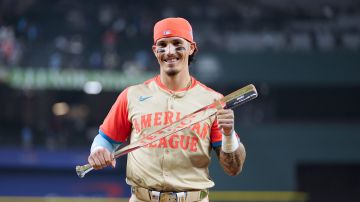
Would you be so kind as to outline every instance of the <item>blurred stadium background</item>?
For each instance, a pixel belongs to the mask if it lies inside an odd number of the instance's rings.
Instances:
[[[193,24],[194,34],[200,51],[191,69],[196,78],[224,94],[228,93],[249,83],[255,83],[261,96],[252,102],[235,110],[238,131],[247,149],[247,160],[241,175],[234,177],[225,176],[215,159],[211,166],[211,175],[217,184],[211,191],[211,201],[279,201],[339,202],[360,201],[360,6],[359,0],[301,0],[201,0],[193,1],[151,0],[123,1],[107,0],[78,1],[68,0],[0,0],[0,201],[126,201],[131,191],[124,181],[125,158],[119,159],[117,169],[93,172],[81,180],[75,174],[75,165],[85,163],[93,137],[118,94],[126,86],[143,81],[158,73],[158,66],[151,52],[153,24],[162,17],[179,16],[187,18]]]

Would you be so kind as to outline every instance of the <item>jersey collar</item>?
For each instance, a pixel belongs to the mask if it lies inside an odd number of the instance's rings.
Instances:
[[[164,90],[169,93],[171,94],[184,92],[189,90],[193,88],[197,83],[198,82],[195,78],[191,76],[191,85],[188,87],[183,88],[176,91],[171,90],[169,89],[161,82],[160,75],[159,75],[155,77],[155,81],[158,86],[163,90]]]

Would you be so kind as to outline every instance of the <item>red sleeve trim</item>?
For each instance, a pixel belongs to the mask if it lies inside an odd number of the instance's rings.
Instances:
[[[217,119],[216,118],[213,124],[211,129],[210,140],[211,144],[213,148],[220,146],[221,146],[222,140],[222,134],[221,130],[218,125]],[[240,139],[239,135],[235,132],[236,137],[239,139]]]
[[[212,145],[213,145],[218,142],[221,142],[222,140],[222,133],[218,125],[218,123],[217,119],[215,119],[212,125],[211,129],[210,140]]]
[[[128,119],[128,100],[127,96],[128,92],[128,88],[126,88],[118,97],[116,101],[113,105],[105,119],[100,127],[100,130],[108,137],[117,142],[122,142],[126,141],[127,137],[130,135],[132,126],[131,122]]]

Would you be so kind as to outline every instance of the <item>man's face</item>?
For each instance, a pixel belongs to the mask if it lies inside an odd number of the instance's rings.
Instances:
[[[182,70],[188,67],[188,59],[190,55],[194,53],[195,48],[194,44],[192,44],[186,40],[182,38],[178,37],[172,37],[168,38],[163,38],[159,39],[153,47],[153,51],[160,65],[161,71],[164,71],[167,75],[172,76],[176,75]]]

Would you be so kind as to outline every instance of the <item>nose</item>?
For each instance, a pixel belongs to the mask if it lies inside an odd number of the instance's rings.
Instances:
[[[176,50],[175,46],[171,44],[169,44],[166,48],[165,53],[171,55],[171,54],[175,54]]]

